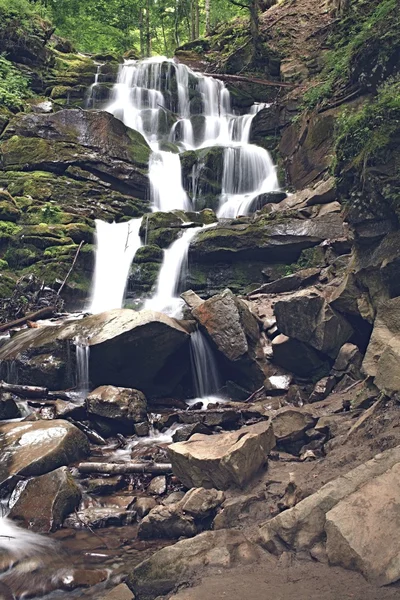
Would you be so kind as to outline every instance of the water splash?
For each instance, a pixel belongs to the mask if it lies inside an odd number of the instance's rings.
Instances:
[[[80,395],[85,397],[89,391],[89,385],[90,381],[89,376],[89,365],[90,349],[87,339],[78,338],[74,340],[76,355],[76,383],[77,391]]]
[[[208,341],[203,333],[199,329],[191,334],[190,342],[191,344],[190,351],[195,393],[197,398],[213,396],[219,391],[222,385],[219,375],[214,353]]]

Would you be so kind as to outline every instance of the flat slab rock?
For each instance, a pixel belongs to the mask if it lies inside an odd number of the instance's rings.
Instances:
[[[66,421],[60,420],[44,421],[13,423],[0,425],[0,447],[2,451],[0,458],[0,488],[12,489],[20,476],[29,477],[42,475],[62,466],[66,466],[87,456],[89,452],[89,445],[86,435],[73,425]]]
[[[187,488],[197,487],[214,488],[223,490],[233,486],[244,487],[266,463],[269,452],[275,445],[275,437],[270,422],[266,421],[242,428],[237,431],[209,436],[195,433],[188,441],[176,443],[169,446],[168,451],[172,465],[173,472]]]

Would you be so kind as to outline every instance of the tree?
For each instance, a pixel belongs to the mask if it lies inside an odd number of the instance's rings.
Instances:
[[[241,8],[249,11],[250,23],[250,33],[252,41],[253,49],[253,58],[257,57],[259,45],[259,17],[260,7],[259,0],[244,0],[243,2],[238,0],[229,0],[230,3]]]

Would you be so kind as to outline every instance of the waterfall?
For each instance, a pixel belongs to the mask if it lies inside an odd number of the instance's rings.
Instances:
[[[187,259],[190,242],[201,228],[198,227],[185,230],[181,236],[164,252],[164,258],[157,281],[156,291],[153,297],[146,301],[145,308],[147,309],[165,312],[172,316],[176,315],[180,312],[183,302],[178,296],[180,282],[185,281],[187,270]]]
[[[0,517],[0,555],[9,556],[11,565],[17,559],[25,558],[31,556],[36,557],[43,552],[51,550],[53,543],[49,538],[37,534],[18,527],[10,520],[5,517]]]
[[[166,212],[176,209],[187,210],[191,208],[189,199],[183,187],[182,182],[181,166],[179,155],[171,152],[161,151],[157,151],[152,153],[149,164],[149,175],[152,205],[154,210],[158,210]],[[167,172],[169,174],[168,179],[164,179]]]
[[[139,234],[141,218],[118,224],[114,223],[109,224],[96,219],[96,254],[92,293],[89,312],[94,313],[99,313],[104,311],[122,307],[130,267],[137,250],[141,245]]]
[[[87,339],[85,340],[79,338],[74,341],[76,350],[76,370],[77,374],[76,379],[76,384],[77,390],[81,395],[86,396],[89,390],[89,362],[90,350]]]
[[[219,376],[216,362],[213,355],[213,351],[205,336],[199,329],[191,334],[191,360],[194,383],[194,387],[197,398],[203,398],[213,396],[217,393],[222,386]]]

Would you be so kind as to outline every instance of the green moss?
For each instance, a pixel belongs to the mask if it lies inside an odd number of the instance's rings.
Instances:
[[[11,295],[15,287],[15,280],[11,277],[2,273],[0,273],[0,298],[9,298]]]
[[[0,271],[5,270],[6,270],[10,267],[9,266],[6,260],[0,259]]]
[[[163,259],[164,254],[161,248],[155,245],[146,245],[139,248],[134,258],[134,263],[139,264],[147,262],[157,263],[161,263]]]

